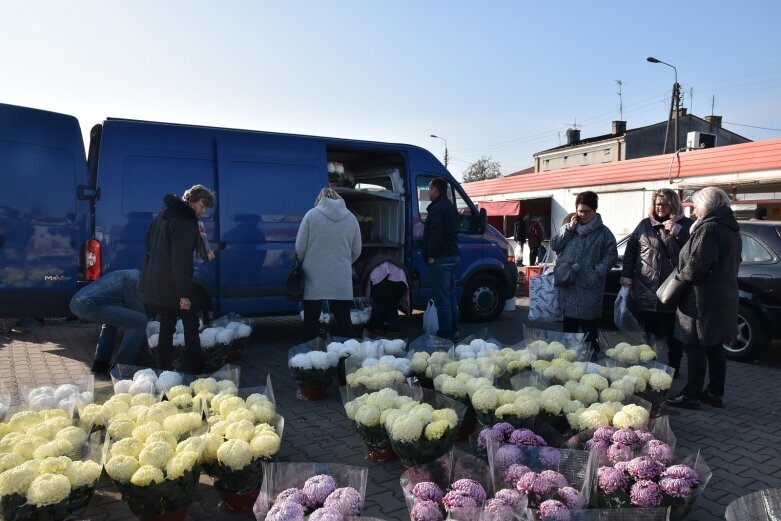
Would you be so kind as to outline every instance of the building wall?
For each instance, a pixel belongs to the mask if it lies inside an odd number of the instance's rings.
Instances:
[[[535,165],[536,171],[546,171],[572,167],[613,162],[624,159],[622,138],[617,138],[613,140],[571,147],[535,156]]]
[[[666,129],[666,123],[657,124],[630,132],[626,137],[626,160],[662,154]],[[685,148],[688,132],[696,131],[715,134],[717,138],[716,143],[717,147],[750,142],[751,141],[721,128],[715,128],[699,118],[688,115],[678,120],[678,150]],[[675,119],[670,124],[670,133],[667,148],[668,153],[675,152],[674,131]]]

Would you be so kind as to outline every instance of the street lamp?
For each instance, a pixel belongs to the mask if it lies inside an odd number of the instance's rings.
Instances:
[[[674,151],[677,152],[678,148],[678,122],[679,110],[680,86],[677,79],[677,67],[653,57],[648,57],[647,61],[651,63],[661,63],[674,69],[674,82],[669,115],[666,130],[663,151],[664,155],[666,152],[667,143],[669,132],[669,128],[673,113],[673,107],[675,107],[675,126],[674,130],[675,134],[674,141]]]
[[[445,168],[449,167],[448,166],[448,162],[449,158],[448,153],[447,141],[445,138],[432,134],[431,133],[430,137],[440,139],[444,141],[445,143],[444,164]]]

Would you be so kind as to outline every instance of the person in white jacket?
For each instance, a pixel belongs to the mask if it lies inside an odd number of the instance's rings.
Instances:
[[[339,336],[351,336],[352,328],[350,318],[350,309],[353,297],[352,266],[361,253],[362,245],[359,225],[355,216],[347,209],[344,200],[333,188],[323,188],[315,200],[315,206],[305,214],[298,231],[295,247],[297,257],[301,261],[304,274],[304,322],[303,327],[305,339],[309,340],[318,336],[318,324],[323,300],[329,301],[329,307],[335,318],[335,326],[331,332]]]

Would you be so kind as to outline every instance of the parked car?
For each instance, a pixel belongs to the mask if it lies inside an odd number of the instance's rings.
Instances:
[[[742,248],[742,262],[739,269],[738,280],[740,300],[736,342],[724,346],[729,359],[744,361],[749,361],[759,357],[770,344],[771,339],[781,339],[781,223],[762,221],[740,221]],[[603,305],[605,314],[612,316],[615,299],[620,287],[619,282],[624,254],[629,236],[618,241],[618,262],[608,275]]]

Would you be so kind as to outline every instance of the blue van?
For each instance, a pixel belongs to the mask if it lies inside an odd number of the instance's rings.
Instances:
[[[421,310],[431,296],[429,268],[420,254],[430,180],[440,175],[450,182],[449,195],[459,208],[461,269],[458,279],[460,306],[466,319],[492,321],[515,294],[517,271],[508,241],[486,222],[485,212],[478,212],[459,184],[432,154],[416,146],[109,118],[93,128],[86,160],[78,121],[71,116],[0,104],[0,163],[6,188],[0,192],[0,257],[2,261],[0,316],[57,316],[67,314],[67,301],[80,284],[98,277],[102,272],[139,267],[144,256],[144,236],[166,193],[179,193],[197,182],[215,190],[218,205],[203,219],[207,237],[218,257],[213,262],[197,264],[195,276],[201,296],[215,314],[233,312],[248,316],[296,314],[299,304],[284,298],[284,284],[294,260],[294,242],[299,224],[321,188],[332,182],[364,226],[363,256],[381,252],[402,259],[413,279],[413,305]]]

